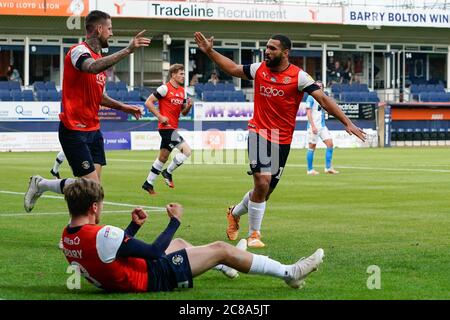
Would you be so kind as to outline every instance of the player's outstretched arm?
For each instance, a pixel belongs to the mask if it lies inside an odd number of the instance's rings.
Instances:
[[[146,30],[143,30],[130,40],[128,47],[108,56],[95,60],[93,58],[89,58],[84,61],[81,66],[81,71],[97,74],[101,72],[106,70],[124,58],[128,56],[136,50],[137,48],[149,46],[152,40],[142,37]]]
[[[157,118],[160,123],[167,126],[168,124],[169,126],[168,118],[160,114],[160,113],[156,107],[155,104],[158,100],[154,95],[155,94],[151,94],[148,98],[145,103],[145,105],[152,114]]]
[[[103,94],[101,105],[110,108],[122,111],[123,112],[133,115],[137,120],[141,118],[144,112],[143,113],[143,108],[140,106],[128,105],[120,102],[111,98],[104,93]]]
[[[336,118],[345,126],[345,130],[351,135],[357,136],[360,140],[365,141],[366,139],[366,133],[361,129],[355,126],[353,122],[346,116],[333,99],[324,94],[324,92],[320,90],[316,90],[310,93],[314,98],[325,110]]]
[[[185,105],[182,110],[181,113],[184,116],[186,116],[189,112],[192,107],[193,103],[192,99],[188,98],[187,99]]]
[[[206,54],[210,59],[218,65],[220,69],[232,76],[248,80],[248,79],[243,70],[243,66],[235,63],[235,62],[219,53],[213,49],[213,43],[214,37],[210,37],[208,40],[201,32],[196,32],[194,35],[195,40],[200,50]]]

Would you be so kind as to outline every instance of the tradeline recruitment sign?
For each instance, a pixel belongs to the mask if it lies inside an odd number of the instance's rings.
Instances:
[[[97,1],[95,8],[109,13],[112,17],[133,17],[165,19],[202,20],[223,20],[246,21],[290,22],[313,23],[329,23],[342,24],[342,7],[336,7],[302,6],[296,5],[282,4],[261,4],[233,3],[205,2],[159,1],[139,1],[132,0],[128,1]]]

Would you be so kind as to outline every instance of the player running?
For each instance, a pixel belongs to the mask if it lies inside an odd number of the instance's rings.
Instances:
[[[307,139],[309,146],[307,153],[307,175],[317,175],[320,173],[313,169],[313,164],[314,154],[318,139],[320,137],[326,146],[325,167],[324,172],[330,174],[338,174],[339,172],[332,167],[333,145],[333,141],[330,133],[325,124],[325,111],[321,106],[312,96],[308,96],[306,100],[306,109],[308,121],[307,128]],[[323,91],[323,84],[320,80],[315,83],[321,88],[319,89]]]
[[[312,272],[318,269],[324,256],[323,250],[319,249],[307,259],[303,258],[291,265],[284,265],[266,256],[253,254],[223,242],[216,242],[202,246],[196,247],[181,239],[172,239],[180,224],[184,209],[178,204],[169,204],[166,208],[170,223],[151,245],[135,238],[137,232],[147,219],[147,213],[139,207],[131,212],[132,220],[125,230],[109,225],[99,225],[103,206],[103,189],[96,181],[81,178],[65,188],[65,196],[72,222],[63,230],[63,250],[67,260],[73,266],[79,267],[82,275],[91,283],[107,291],[120,292],[171,291],[176,288],[193,288],[193,278],[211,269],[219,269],[231,277],[235,277],[238,271],[246,273],[266,275],[280,278],[293,288],[301,288],[304,284],[304,279]]]
[[[100,128],[98,113],[100,105],[121,111],[132,115],[139,119],[144,111],[138,106],[126,105],[107,96],[105,92],[106,70],[131,54],[138,48],[150,45],[150,40],[142,36],[145,30],[140,32],[132,39],[127,47],[106,57],[102,57],[101,48],[108,48],[108,39],[113,36],[111,19],[109,15],[101,11],[93,10],[87,16],[85,21],[86,33],[86,41],[70,48],[64,60],[64,70],[62,92],[62,111],[59,116],[60,120],[59,131],[59,140],[64,153],[75,176],[100,181],[102,166],[106,165],[103,138]],[[37,175],[30,178],[29,186],[24,199],[24,207],[27,213],[32,210],[38,198],[46,191],[52,191],[58,193],[63,193],[64,187],[74,181],[72,178],[47,180]]]
[[[158,127],[161,138],[160,152],[153,164],[146,180],[141,187],[153,196],[155,194],[154,187],[155,180],[160,173],[163,177],[166,184],[171,188],[175,187],[172,176],[173,172],[191,155],[191,149],[177,130],[179,121],[180,113],[184,116],[188,114],[192,106],[192,99],[186,99],[184,87],[185,75],[184,66],[181,64],[174,64],[169,69],[169,76],[170,80],[165,84],[161,85],[154,93],[150,95],[145,104],[148,108],[158,119]],[[176,154],[167,169],[162,170],[171,153],[174,148],[178,148],[181,152]],[[154,106],[158,101],[159,110]]]
[[[267,43],[264,62],[247,65],[239,65],[213,49],[213,37],[206,39],[202,33],[196,31],[195,40],[200,50],[204,53],[224,71],[233,76],[248,80],[254,80],[254,111],[253,118],[249,121],[248,152],[251,171],[254,182],[254,188],[245,194],[244,198],[238,205],[230,207],[227,213],[228,222],[227,235],[230,240],[234,240],[238,238],[239,220],[241,215],[249,212],[249,224],[248,247],[260,248],[266,246],[261,240],[261,225],[265,211],[267,201],[280,179],[288,157],[293,134],[295,128],[297,112],[304,93],[310,94],[319,102],[321,106],[343,123],[347,132],[355,135],[363,141],[366,134],[351,122],[339,108],[335,101],[324,94],[316,83],[305,71],[289,62],[289,52],[291,48],[291,42],[289,38],[283,35],[273,35]]]

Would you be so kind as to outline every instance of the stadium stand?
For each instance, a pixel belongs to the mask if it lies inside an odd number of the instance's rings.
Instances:
[[[346,103],[352,103],[365,102],[376,103],[380,102],[377,93],[369,90],[367,84],[361,84],[357,83],[355,84],[333,84],[331,87],[331,92],[334,98],[339,101]]]

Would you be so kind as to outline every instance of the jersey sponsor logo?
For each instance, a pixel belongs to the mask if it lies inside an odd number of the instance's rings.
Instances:
[[[73,239],[72,239],[68,237],[64,237],[64,238],[63,242],[69,245],[79,245],[80,243],[80,239],[78,236]]]
[[[96,80],[99,85],[105,85],[106,81],[106,77],[104,73],[100,73],[96,75]]]
[[[108,238],[110,231],[110,227],[107,227],[105,230],[104,237],[107,238]]]
[[[264,96],[269,97],[280,96],[284,96],[285,92],[281,89],[277,89],[273,87],[265,87],[264,85],[260,85],[260,88],[259,93]]]
[[[183,258],[181,255],[177,254],[172,257],[172,263],[175,265],[180,265],[182,264],[184,259]]]
[[[170,100],[171,104],[178,105],[182,105],[183,103],[183,99],[177,98],[171,98]]]

